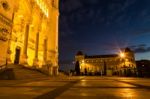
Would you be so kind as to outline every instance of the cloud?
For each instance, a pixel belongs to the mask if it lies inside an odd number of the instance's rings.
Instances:
[[[135,51],[133,52],[138,53],[143,53],[150,52],[150,47],[140,47],[133,50]]]
[[[148,46],[145,44],[141,44],[137,45],[129,46],[129,48],[130,48],[136,53],[143,53],[150,52],[150,46]]]
[[[139,44],[139,47],[146,47],[148,45],[144,44]]]

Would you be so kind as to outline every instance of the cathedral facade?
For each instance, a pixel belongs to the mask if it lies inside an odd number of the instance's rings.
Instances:
[[[96,74],[100,75],[113,76],[111,75],[126,76],[134,76],[136,73],[136,64],[133,51],[132,51],[128,48],[124,49],[123,48],[122,52],[121,52],[117,54],[101,55],[91,55],[91,56],[83,54],[83,53],[79,51],[76,55],[75,57],[75,61],[78,65],[79,63],[80,74],[85,75],[96,75]]]
[[[9,24],[5,26],[3,24],[2,28],[6,28],[8,33],[4,33],[8,35],[5,38],[8,40],[0,40],[1,45],[0,46],[1,48],[5,47],[1,53],[5,54],[3,55],[1,54],[3,58],[0,62],[2,65],[7,62],[8,63],[21,64],[28,67],[39,69],[44,72],[49,74],[50,75],[57,75],[58,73],[58,26],[59,10],[58,6],[59,2],[58,0],[0,0],[1,6],[4,7],[0,9],[0,10],[4,11],[2,13],[0,12],[2,16],[9,20],[8,22]],[[7,8],[8,11],[5,10],[5,6],[9,8]],[[6,46],[2,46],[2,45],[2,44]],[[2,20],[1,23],[3,22],[4,23]]]

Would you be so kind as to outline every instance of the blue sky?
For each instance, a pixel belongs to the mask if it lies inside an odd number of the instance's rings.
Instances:
[[[135,55],[137,60],[144,59],[150,59],[150,5],[150,0],[60,0],[60,14],[59,35],[60,33],[59,40],[59,56],[60,60],[73,60],[76,53],[76,52],[80,50],[89,55],[108,54],[114,53],[118,52],[118,48],[129,47],[133,50],[134,50],[136,54]]]

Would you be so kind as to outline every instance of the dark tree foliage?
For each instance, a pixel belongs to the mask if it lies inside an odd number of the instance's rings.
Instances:
[[[75,65],[75,69],[76,75],[80,75],[80,68],[79,61],[77,61]]]

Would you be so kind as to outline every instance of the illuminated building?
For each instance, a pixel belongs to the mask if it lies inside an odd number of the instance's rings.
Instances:
[[[10,27],[9,31],[10,37],[11,38],[6,41],[5,42],[7,47],[6,46],[5,51],[5,53],[7,48],[7,55],[6,54],[3,56],[7,56],[7,61],[9,63],[21,64],[25,66],[39,69],[46,73],[50,75],[57,75],[58,73],[58,19],[59,15],[58,4],[59,0],[2,0],[0,1],[6,2],[9,7],[9,11],[8,11],[10,15],[9,19],[10,21]],[[3,46],[0,45],[1,49]]]
[[[76,64],[78,61],[80,68],[80,74],[89,75],[95,75],[95,74],[111,76],[112,75],[128,76],[132,76],[135,75],[136,69],[136,65],[133,50],[132,52],[129,48],[125,48],[127,49],[122,50],[122,52],[118,54],[108,55],[97,55],[91,56],[85,55],[81,52],[79,51],[75,57]]]
[[[7,53],[8,43],[8,39],[9,39],[12,26],[12,22],[13,10],[13,3],[15,3],[10,0],[8,2],[4,0],[0,0],[0,64],[1,68],[3,66],[5,66],[6,62]]]

